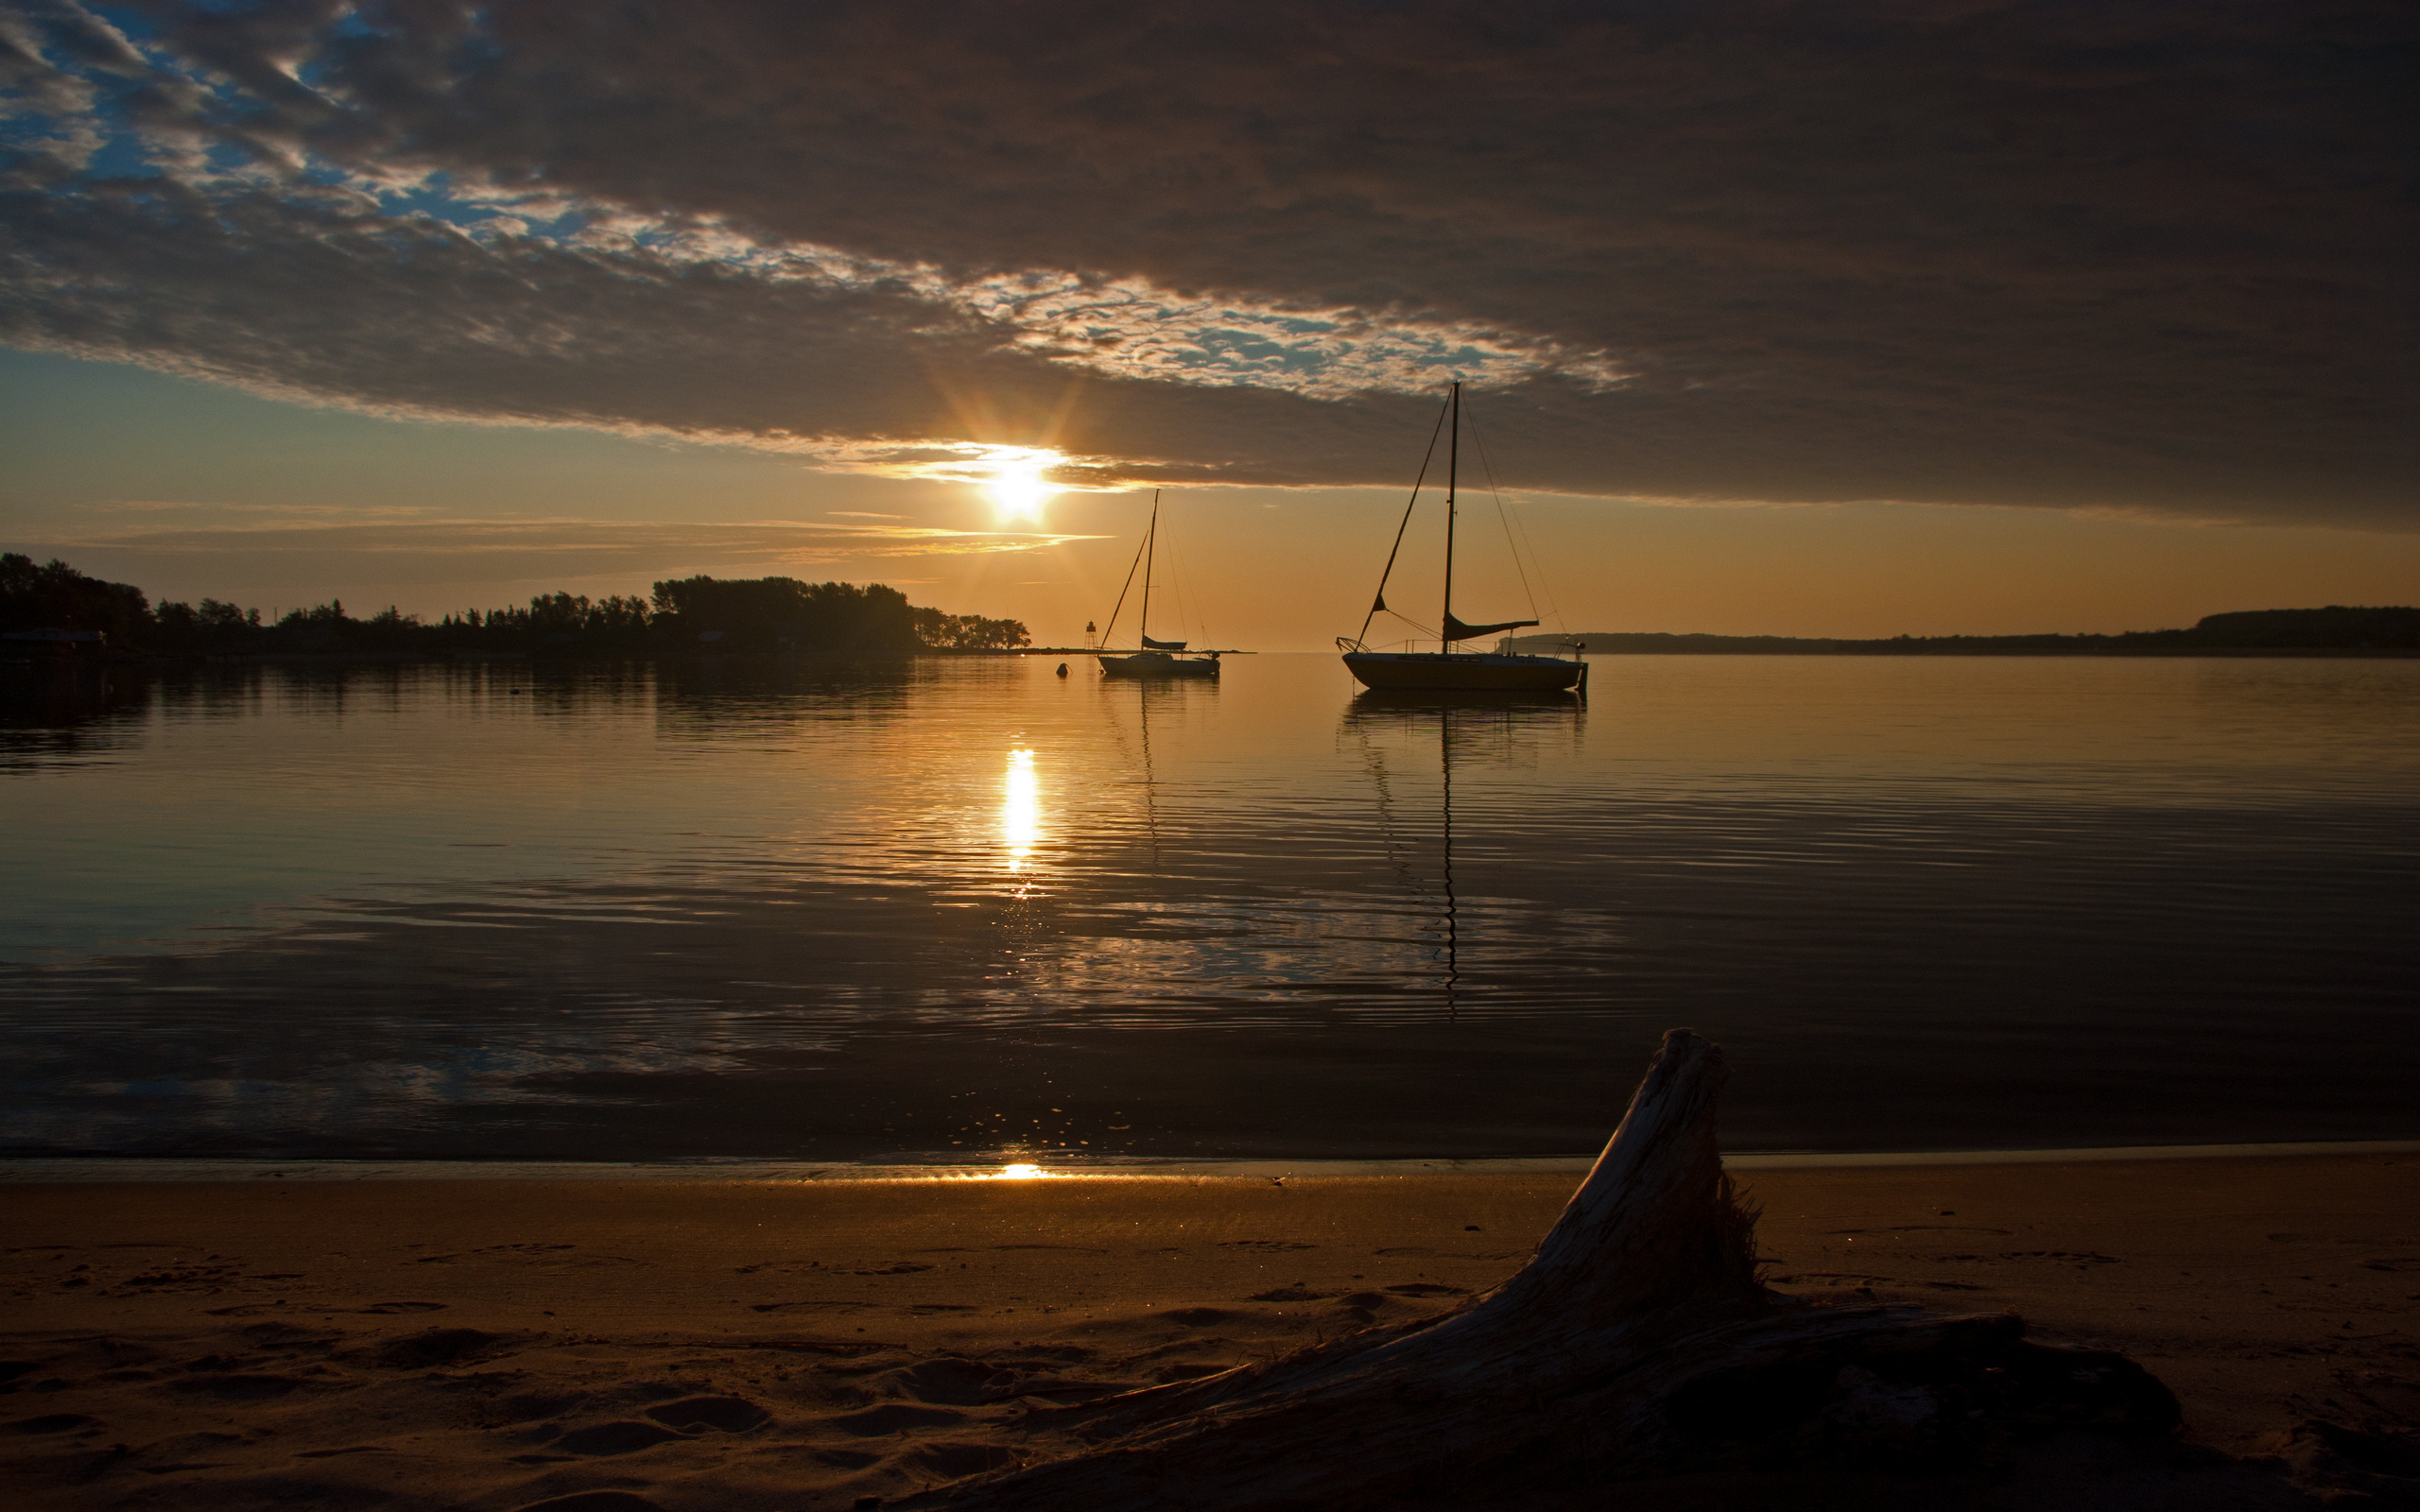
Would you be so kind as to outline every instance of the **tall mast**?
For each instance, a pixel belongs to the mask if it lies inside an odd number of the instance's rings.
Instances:
[[[1146,544],[1145,589],[1141,613],[1141,627],[1140,635],[1144,649],[1149,650],[1148,621],[1149,602],[1150,593],[1153,554],[1155,549],[1156,523],[1161,490],[1155,490],[1152,515]]]
[[[1452,383],[1451,395],[1452,428],[1449,442],[1448,506],[1444,580],[1444,618],[1440,632],[1450,638],[1443,642],[1443,649],[1451,650],[1451,582],[1458,461],[1460,382]]]

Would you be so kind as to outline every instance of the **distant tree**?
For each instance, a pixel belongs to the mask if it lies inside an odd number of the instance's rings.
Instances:
[[[1006,650],[1031,644],[1029,633],[1022,622],[1010,619],[996,619],[975,615],[952,615],[937,609],[919,608],[914,610],[914,627],[921,642],[928,647],[962,650]]]
[[[363,625],[346,615],[339,598],[323,605],[291,610],[280,618],[268,634],[271,648],[285,652],[322,653],[345,650],[366,641]]]
[[[593,602],[588,596],[560,592],[532,597],[527,606],[445,615],[432,630],[440,644],[491,645],[540,649],[576,646],[587,650],[639,647],[646,639],[652,621],[646,601],[635,596],[613,595]]]
[[[362,625],[362,638],[370,645],[381,650],[399,651],[415,649],[423,641],[424,623],[419,615],[403,613],[392,604]]]
[[[155,644],[166,649],[188,649],[200,641],[199,618],[192,605],[177,601],[162,602],[153,610],[154,627],[158,632],[153,638]]]
[[[654,583],[650,599],[614,594],[599,599],[561,592],[531,597],[526,606],[444,614],[434,625],[391,604],[364,621],[348,615],[340,600],[289,611],[266,626],[260,611],[210,598],[163,603],[154,611],[139,588],[92,578],[55,559],[40,566],[22,554],[0,555],[0,628],[99,630],[113,648],[186,653],[395,651],[432,653],[480,648],[584,653],[697,649],[705,634],[719,650],[802,649],[868,655],[904,655],[924,648],[1004,651],[1032,644],[1023,623],[911,606],[900,591],[881,584],[807,583],[787,576],[721,580],[705,576]]]
[[[2420,647],[2420,609],[2402,607],[2362,607],[2330,606],[2319,609],[2238,611],[2214,614],[2202,618],[2189,634],[2196,643],[2218,647],[2292,648]]]
[[[196,607],[181,602],[164,602],[153,610],[155,649],[189,653],[233,653],[254,647],[262,641],[261,612],[206,597]]]
[[[808,584],[785,576],[735,581],[702,576],[653,584],[655,623],[681,643],[695,646],[702,636],[716,636],[712,644],[730,649],[797,649],[879,654],[910,653],[920,645],[913,610],[903,593],[884,585],[858,586],[838,582]]]
[[[103,633],[109,645],[123,649],[138,648],[147,642],[151,620],[147,599],[138,587],[90,577],[56,558],[37,566],[26,554],[0,554],[0,631],[49,628]]]

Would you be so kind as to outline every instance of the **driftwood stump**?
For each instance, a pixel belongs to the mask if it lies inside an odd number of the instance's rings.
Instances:
[[[1822,1307],[1766,1290],[1756,1280],[1754,1219],[1720,1165],[1715,1107],[1725,1075],[1719,1049],[1686,1029],[1667,1034],[1619,1127],[1528,1266],[1498,1287],[1444,1317],[1365,1332],[1215,1376],[1034,1414],[1030,1451],[1059,1457],[936,1488],[911,1504],[987,1509],[1246,1509],[1383,1507],[1732,1465],[1952,1468],[1977,1463],[2026,1429],[2077,1425],[2163,1435],[2178,1423],[2177,1404],[2163,1385],[2122,1356],[2027,1344],[2016,1314],[1942,1316],[1902,1306]]]

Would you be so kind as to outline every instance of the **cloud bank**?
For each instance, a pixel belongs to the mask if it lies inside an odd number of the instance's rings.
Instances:
[[[87,558],[188,574],[215,558],[248,582],[304,584],[322,593],[328,582],[359,581],[411,585],[467,581],[547,583],[614,576],[639,580],[701,571],[808,575],[842,564],[884,563],[887,576],[897,579],[897,569],[943,558],[988,557],[1029,552],[1087,538],[1063,533],[955,530],[927,526],[770,521],[730,523],[602,521],[562,518],[507,520],[453,518],[431,511],[389,511],[391,518],[364,520],[354,510],[244,509],[219,506],[157,503],[120,507],[140,523],[67,537],[45,544]]]
[[[1053,4],[349,4],[276,0],[250,7],[17,5],[0,25],[0,77],[12,112],[0,200],[0,338],[376,411],[675,435],[789,451],[834,465],[965,476],[997,447],[1053,447],[1071,483],[1404,484],[1446,376],[1477,385],[1490,458],[1506,485],[1656,499],[1990,503],[2406,529],[2418,524],[2412,266],[2420,266],[2407,85],[2420,56],[2420,19],[2391,4],[1665,6]]]

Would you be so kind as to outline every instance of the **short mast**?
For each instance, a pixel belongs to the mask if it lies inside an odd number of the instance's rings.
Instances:
[[[1454,643],[1452,639],[1451,583],[1458,462],[1460,382],[1452,383],[1450,403],[1452,421],[1449,441],[1448,504],[1444,578],[1444,612],[1440,632],[1448,638],[1442,643],[1442,649],[1448,651]]]

